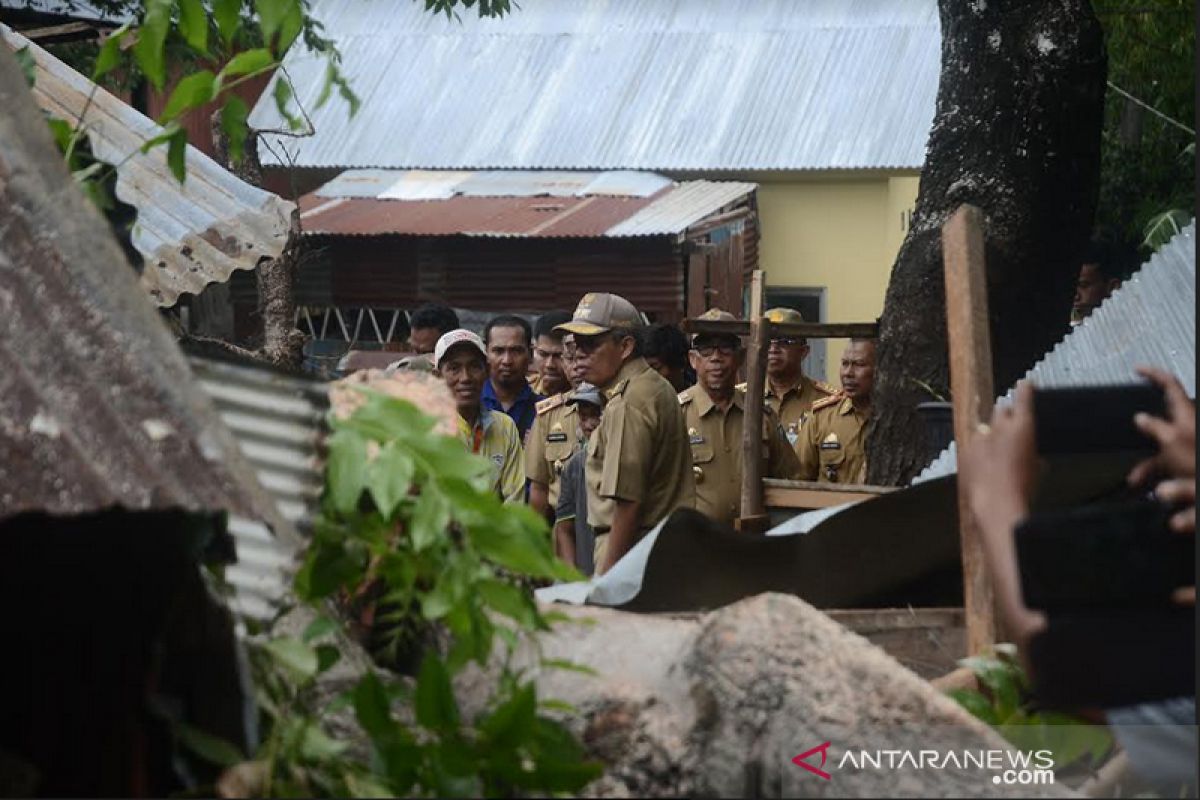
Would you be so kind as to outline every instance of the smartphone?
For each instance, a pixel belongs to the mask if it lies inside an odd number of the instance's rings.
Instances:
[[[1195,536],[1173,533],[1166,525],[1172,510],[1155,501],[1141,500],[1124,503],[1099,505],[1033,514],[1016,528],[1016,546],[1024,599],[1029,607],[1053,612],[1069,610],[1172,607],[1171,594],[1176,588],[1195,585]]]
[[[1034,393],[1035,428],[1038,452],[1042,455],[1055,455],[1128,452],[1149,454],[1157,449],[1154,441],[1134,427],[1133,418],[1139,411],[1166,418],[1165,399],[1161,388],[1148,382],[1075,388],[1037,389]]]

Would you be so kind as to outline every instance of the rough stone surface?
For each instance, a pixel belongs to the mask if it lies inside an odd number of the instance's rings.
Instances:
[[[1007,750],[1005,741],[881,650],[795,597],[766,593],[699,617],[639,615],[592,607],[559,609],[577,620],[592,619],[592,624],[562,624],[542,640],[543,658],[567,658],[594,668],[596,677],[557,670],[538,672],[539,697],[565,699],[581,712],[569,722],[593,755],[606,763],[606,774],[585,791],[590,796],[883,796],[906,797],[977,796],[1069,796],[1063,787],[1002,787],[992,783],[993,771],[837,768],[846,751],[904,749]],[[477,670],[462,675],[457,688],[465,711],[472,712],[486,696],[486,677]],[[826,780],[791,763],[796,754],[830,741]],[[820,767],[819,754],[807,762]]]

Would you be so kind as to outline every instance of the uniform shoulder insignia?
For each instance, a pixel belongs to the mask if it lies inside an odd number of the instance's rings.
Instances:
[[[736,389],[742,391],[746,391],[748,386],[748,382],[742,382],[735,386]]]
[[[686,405],[692,401],[692,396],[689,390],[686,390],[677,394],[680,407]]]
[[[564,392],[538,402],[535,407],[538,416],[552,410],[564,404],[569,395]]]
[[[812,403],[811,409],[814,413],[822,409],[837,405],[843,398],[838,394],[834,394],[827,397],[817,400]]]
[[[836,395],[840,393],[839,389],[823,381],[813,379],[814,386],[819,390],[829,395]]]
[[[618,383],[611,389],[608,392],[608,397],[613,398],[622,395],[626,388],[629,382],[627,378]]]

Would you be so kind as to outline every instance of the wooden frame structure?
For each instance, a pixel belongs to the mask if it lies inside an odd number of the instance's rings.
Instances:
[[[893,491],[898,487],[820,484],[815,482],[775,480],[763,477],[761,459],[753,456],[760,446],[757,432],[761,429],[767,343],[775,334],[811,338],[877,338],[879,323],[772,323],[763,316],[763,273],[757,269],[752,276],[749,321],[684,320],[682,328],[687,332],[750,336],[747,357],[747,390],[743,436],[743,465],[740,516],[736,524],[739,531],[762,532],[767,524],[767,505],[786,508],[820,508],[857,500],[868,500]],[[942,229],[950,371],[955,441],[967,442],[991,415],[994,395],[983,236],[982,215],[979,209],[965,204],[957,209]],[[975,655],[996,642],[996,625],[992,587],[984,563],[979,533],[966,502],[963,480],[958,482],[958,497],[967,653]]]

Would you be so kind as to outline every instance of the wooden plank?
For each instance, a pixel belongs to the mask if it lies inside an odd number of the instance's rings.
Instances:
[[[768,480],[764,489],[764,504],[769,508],[815,509],[828,507],[850,502],[875,499],[885,492],[878,491],[885,487],[856,486],[844,486],[827,484],[817,485],[813,482],[785,482],[792,485],[773,485]],[[814,484],[808,487],[794,484]]]
[[[750,312],[751,339],[746,361],[747,383],[743,422],[742,461],[740,516],[737,522],[737,530],[745,532],[764,532],[769,523],[764,503],[763,484],[763,460],[760,453],[764,398],[764,388],[769,326],[763,315],[763,272],[755,269],[751,279]]]
[[[101,35],[93,23],[77,22],[63,24],[27,30],[19,32],[28,39],[40,44],[57,43],[88,38],[97,38]]]
[[[687,288],[686,307],[688,316],[697,316],[704,313],[707,309],[708,258],[705,253],[697,249],[692,249],[688,257]]]
[[[872,642],[908,668],[927,680],[938,678],[954,670],[959,659],[966,655],[965,632],[963,624],[963,610],[959,608],[894,608],[890,609],[831,609],[824,612],[835,621]]]
[[[942,230],[951,387],[955,437],[960,446],[976,434],[977,426],[990,417],[994,397],[982,217],[980,209],[963,204],[952,216]],[[958,497],[968,652],[975,655],[995,643],[996,629],[992,586],[986,570],[979,532],[968,507],[965,487],[969,478],[959,461]]]
[[[812,339],[835,338],[878,338],[878,322],[854,323],[806,323],[770,323],[770,336],[792,336]],[[745,337],[751,334],[751,322],[742,320],[728,321],[687,319],[682,323],[683,331],[690,333],[730,334]]]

